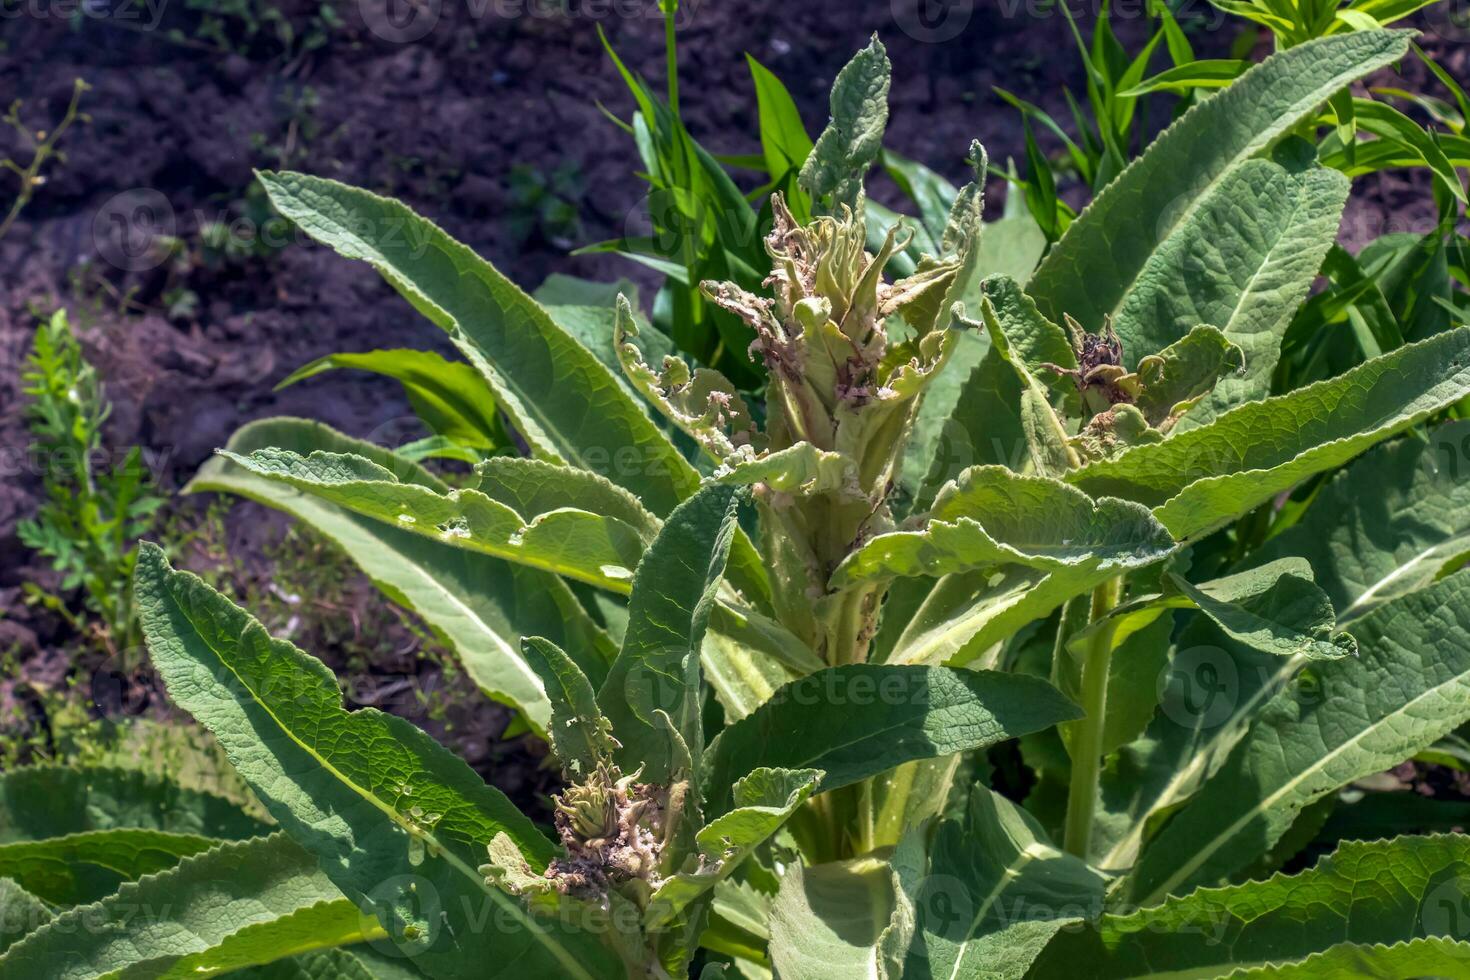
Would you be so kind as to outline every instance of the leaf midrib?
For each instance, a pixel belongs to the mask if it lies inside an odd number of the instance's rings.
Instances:
[[[200,631],[192,628],[192,621],[176,597],[172,588],[166,588],[166,593],[177,614],[190,623],[193,634],[211,653],[219,664],[234,677],[283,734],[345,786],[383,813],[397,826],[404,826],[396,811],[344,774],[312,746],[305,742],[260,698],[247,678],[234,669],[227,658]],[[496,903],[509,910],[521,925],[534,935],[573,976],[594,980],[592,975],[583,970],[580,963],[558,944],[550,941],[547,933],[524,912],[519,905],[497,889],[487,886],[483,878],[460,859],[431,832],[416,828],[405,828],[408,833],[418,835],[432,846],[431,854],[436,854]]]

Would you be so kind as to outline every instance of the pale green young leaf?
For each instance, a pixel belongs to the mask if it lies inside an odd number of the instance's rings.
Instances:
[[[138,828],[217,839],[241,839],[269,831],[268,826],[222,796],[185,788],[150,773],[105,766],[74,766],[49,764],[17,768],[0,776],[0,844],[39,840],[84,832],[128,828]]]
[[[838,74],[830,95],[830,119],[801,169],[799,183],[815,200],[833,195],[834,203],[855,206],[862,188],[862,178],[880,152],[888,115],[888,97],[891,79],[891,66],[884,47],[875,33],[867,47],[858,52]]]
[[[730,876],[753,850],[777,832],[813,792],[822,774],[816,770],[762,769],[750,772],[737,781],[732,790],[734,809],[710,821],[696,835],[698,864],[691,870],[681,870],[662,882],[652,896],[644,921],[647,928],[657,928],[672,920],[702,895]]]
[[[742,489],[711,484],[674,510],[638,566],[634,579],[623,646],[598,694],[598,704],[612,724],[614,735],[621,744],[618,759],[628,773],[643,765],[645,780],[666,784],[671,776],[668,738],[655,718],[655,711],[665,711],[697,760],[704,742],[700,721],[700,651],[736,528],[736,516]]]
[[[1169,556],[1175,544],[1147,509],[1137,504],[1106,497],[1095,500],[1063,483],[1046,478],[1020,476],[1000,466],[986,466],[969,469],[938,495],[922,531],[896,531],[874,537],[846,559],[833,575],[834,586],[892,576],[942,575],[1013,563],[1053,572],[1113,574],[1142,567]]]
[[[1172,427],[1181,417],[1191,419],[1200,402],[1212,399],[1220,384],[1241,373],[1244,366],[1244,352],[1213,326],[1199,325],[1155,354],[1143,358],[1138,367],[1138,374],[1142,389],[1135,404],[1150,425],[1159,428]]]
[[[581,778],[590,774],[600,762],[611,762],[616,745],[611,736],[611,725],[598,707],[595,692],[587,677],[567,654],[550,641],[539,637],[527,637],[521,643],[527,661],[540,677],[551,705],[551,717],[546,729],[552,751],[572,777]]]
[[[44,977],[53,980],[148,977],[170,980],[215,975],[312,951],[384,938],[377,921],[346,900],[319,867],[314,857],[282,832],[266,837],[228,843],[186,859],[172,869],[124,885],[113,895],[63,913],[10,948],[0,960],[0,976],[6,980]]]
[[[1089,329],[1100,329],[1105,316],[1116,316],[1154,253],[1193,213],[1197,204],[1238,165],[1262,152],[1348,83],[1404,56],[1408,50],[1408,32],[1357,32],[1308,42],[1269,57],[1220,93],[1197,104],[1156,139],[1146,152],[1100,192],[1046,257],[1027,287],[1043,313],[1055,321],[1070,313]]]
[[[819,769],[825,773],[818,790],[824,792],[854,783],[910,761],[980,748],[1080,717],[1079,709],[1047,683],[1028,676],[937,667],[858,664],[825,669],[786,686],[748,716],[726,727],[709,747],[704,785],[710,814],[724,813],[731,806],[731,787],[739,777],[758,768]]]
[[[1359,646],[1359,656],[1318,664],[1290,679],[1260,711],[1253,725],[1222,766],[1143,850],[1142,858],[1129,880],[1128,895],[1146,906],[1192,885],[1217,882],[1281,837],[1304,806],[1354,780],[1388,768],[1419,751],[1470,718],[1470,573],[1460,573],[1382,606],[1350,626]]]
[[[490,264],[400,203],[336,182],[300,174],[263,172],[258,175],[276,209],[312,236],[346,257],[368,262],[421,313],[445,330],[495,393],[497,403],[538,456],[601,472],[639,496],[654,513],[663,515],[697,487],[698,475],[618,384],[607,368],[556,324],[541,307]],[[613,466],[614,455],[625,448],[637,451],[640,466]]]
[[[1149,505],[1165,528],[1181,540],[1201,537],[1305,478],[1347,462],[1367,448],[1419,422],[1470,393],[1470,328],[1449,331],[1374,359],[1338,376],[1277,397],[1240,405],[1207,425],[1176,435],[1160,443],[1135,447],[1110,460],[1094,462],[1068,475],[1068,480],[1094,496],[1116,496]]]
[[[859,976],[873,980],[896,980],[901,975],[904,946],[911,915],[898,900],[894,871],[882,858],[870,857],[811,866],[792,865],[782,877],[770,917],[770,955],[775,975],[810,980],[850,980]]]
[[[581,510],[616,519],[637,531],[640,537],[651,543],[662,523],[645,508],[635,496],[596,473],[523,457],[504,456],[486,460],[475,468],[480,478],[479,491],[511,508],[527,522],[555,510],[566,509]]]
[[[1060,935],[1039,961],[1034,975],[1040,980],[1076,976],[1076,963],[1087,962],[1089,977],[1112,978],[1157,976],[1166,970],[1169,977],[1220,977],[1240,968],[1291,963],[1345,942],[1357,945],[1392,944],[1434,935],[1456,940],[1463,929],[1463,904],[1470,881],[1470,836],[1447,835],[1347,843],[1306,871],[1222,888],[1203,888],[1131,914],[1105,915],[1093,930]],[[1286,977],[1333,975],[1285,972]]]
[[[284,830],[317,858],[326,874],[349,898],[381,920],[397,946],[431,973],[446,977],[493,977],[532,968],[593,980],[601,976],[609,955],[592,935],[532,919],[520,901],[487,884],[476,869],[496,834],[506,834],[534,867],[543,867],[554,853],[551,843],[497,790],[485,785],[467,765],[406,720],[371,709],[346,712],[334,677],[324,665],[285,642],[271,639],[261,625],[194,576],[170,569],[161,551],[150,545],[141,549],[134,583],[143,626],[154,664],[174,701],[218,737],[229,757]],[[432,908],[417,896],[428,888],[440,899]],[[490,916],[495,928],[476,926],[476,916]]]
[[[1268,160],[1251,160],[1231,171],[1193,206],[1171,235],[1149,256],[1114,320],[1128,368],[1183,337],[1198,324],[1213,325],[1244,352],[1244,371],[1237,377],[1224,377],[1179,424],[1181,431],[1204,424],[1235,405],[1267,396],[1285,330],[1312,283],[1336,233],[1350,183],[1342,174],[1315,166],[1295,172]]]
[[[0,877],[12,879],[24,890],[53,905],[69,906],[95,901],[115,890],[122,883],[175,866],[182,858],[208,850],[219,842],[197,835],[124,827],[85,831],[33,841],[23,841],[0,845]]]
[[[255,475],[220,455],[205,464],[185,491],[232,493],[287,512],[333,540],[389,598],[419,615],[458,655],[469,676],[488,696],[524,710],[535,727],[544,728],[550,713],[538,679],[520,656],[519,641],[523,635],[541,635],[573,653],[590,677],[601,677],[617,649],[595,624],[560,577],[461,548],[362,516],[279,482]],[[228,450],[242,456],[267,448],[287,449],[304,456],[316,451],[351,453],[397,471],[400,479],[442,493],[449,489],[425,470],[369,443],[347,437],[321,424],[294,419],[272,419],[246,424],[231,437]]]
[[[1049,841],[1035,819],[1024,810],[981,785],[973,789],[965,818],[943,821],[934,832],[923,874],[902,881],[917,917],[903,975],[917,980],[977,976],[1005,980],[1020,980],[1059,928],[1072,927],[1101,908],[1106,879],[1077,857],[1065,853]]]

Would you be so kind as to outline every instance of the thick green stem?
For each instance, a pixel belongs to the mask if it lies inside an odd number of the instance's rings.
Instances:
[[[1091,623],[1099,625],[1088,641],[1082,671],[1082,706],[1086,716],[1077,724],[1072,743],[1072,768],[1065,828],[1064,847],[1067,852],[1087,859],[1098,790],[1106,714],[1107,689],[1114,628],[1103,620],[1118,603],[1122,589],[1122,578],[1114,578],[1098,586],[1092,595]]]

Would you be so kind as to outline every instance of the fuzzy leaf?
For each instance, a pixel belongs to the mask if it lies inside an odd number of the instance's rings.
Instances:
[[[1178,434],[1164,442],[1136,447],[1113,459],[1095,462],[1068,475],[1068,480],[1094,496],[1117,496],[1153,507],[1156,518],[1179,540],[1199,538],[1309,476],[1343,464],[1366,449],[1470,394],[1470,328],[1461,328],[1404,347],[1363,364],[1338,377],[1262,401],[1240,405],[1208,425]]]
[[[1181,339],[1195,324],[1211,324],[1245,353],[1243,371],[1202,392],[1203,401],[1179,422],[1182,430],[1204,424],[1236,404],[1266,397],[1287,325],[1307,293],[1336,234],[1349,183],[1340,173],[1316,167],[1297,172],[1258,158],[1233,169],[1209,191],[1149,257],[1119,311],[1114,325],[1123,343],[1126,365],[1136,367],[1142,358]]]
[[[230,801],[208,793],[191,790],[147,773],[117,768],[41,765],[18,768],[0,776],[0,844],[38,840],[89,831],[139,828],[218,839],[241,839],[265,832],[270,828]]]
[[[263,449],[242,457],[223,450],[222,454],[255,475],[280,482],[355,513],[449,544],[622,592],[644,548],[639,532],[618,520],[585,511],[562,509],[525,521],[514,510],[477,490],[452,490],[442,494],[420,484],[399,482],[390,471],[360,456],[318,451],[304,457],[289,450]]]
[[[520,656],[519,639],[525,635],[540,635],[579,655],[579,665],[592,676],[601,676],[616,650],[559,577],[461,548],[350,512],[319,497],[252,473],[224,457],[215,457],[204,465],[185,491],[233,493],[285,511],[331,538],[394,601],[417,613],[456,651],[470,678],[491,697],[524,710],[534,725],[544,730],[550,711],[537,676]],[[350,438],[319,424],[293,419],[273,419],[247,424],[232,436],[228,448],[241,456],[269,447],[292,450],[304,456],[319,450],[354,454],[398,470],[400,479],[443,493],[449,489],[421,468],[368,443]]]
[[[823,792],[854,783],[909,761],[976,749],[1080,717],[1079,710],[1045,682],[1026,676],[936,667],[859,664],[829,668],[787,685],[750,715],[726,727],[710,746],[704,785],[711,815],[730,809],[731,787],[740,776],[759,768],[810,768],[825,771],[819,790]]]
[[[894,872],[885,861],[871,857],[806,867],[793,864],[782,877],[770,917],[770,953],[775,975],[806,980],[851,980],[857,976],[877,980],[895,980],[900,975],[905,913],[895,898]]]
[[[233,763],[285,831],[317,857],[328,876],[350,899],[379,918],[397,946],[430,972],[443,977],[493,977],[534,967],[588,980],[601,976],[609,954],[588,934],[531,919],[519,901],[486,884],[476,868],[489,841],[504,831],[534,866],[543,866],[553,853],[552,845],[500,792],[484,784],[466,764],[407,721],[370,709],[345,712],[335,678],[324,665],[285,642],[269,638],[262,626],[191,574],[171,570],[160,550],[148,544],[140,550],[134,588],[149,649],[172,699],[218,737]],[[475,929],[469,916],[494,915],[497,929]],[[438,897],[438,908],[420,899],[426,892]]]
[[[227,844],[186,859],[172,869],[122,886],[115,895],[65,912],[12,947],[0,959],[0,977],[45,977],[51,980],[136,977],[179,978],[217,974],[298,954],[384,937],[376,921],[342,897],[312,856],[283,833]]]
[[[1040,980],[1075,977],[1078,962],[1086,962],[1088,976],[1101,979],[1158,976],[1165,966],[1170,977],[1220,977],[1240,967],[1290,963],[1342,943],[1369,945],[1404,942],[1428,935],[1455,938],[1463,931],[1463,905],[1470,882],[1470,836],[1448,835],[1369,842],[1349,842],[1302,873],[1217,889],[1205,888],[1129,915],[1105,915],[1095,929],[1059,936],[1038,963],[1034,975]],[[1414,970],[1405,977],[1438,972]],[[1289,976],[1332,975],[1285,972]]]
[[[874,537],[846,559],[833,575],[834,586],[892,576],[940,575],[1011,563],[1053,572],[1112,575],[1163,559],[1173,550],[1173,540],[1143,507],[1120,499],[1094,499],[1056,480],[1019,476],[1002,467],[989,466],[970,469],[938,496],[923,531],[898,531]]]
[[[0,878],[0,955],[22,938],[51,921],[55,915],[44,902],[27,892],[10,878]]]
[[[902,883],[916,912],[914,939],[908,951],[904,976],[916,980],[976,976],[1005,980],[1019,980],[1059,929],[1076,923],[1101,908],[1105,879],[1079,859],[1053,846],[1030,813],[984,787],[974,788],[965,820],[946,820],[935,830],[923,876],[911,876]]]
[[[753,850],[777,832],[813,792],[822,774],[816,770],[762,769],[752,771],[737,781],[732,790],[734,809],[712,820],[699,831],[696,837],[698,865],[693,869],[681,871],[664,880],[652,897],[644,921],[647,928],[656,929],[671,921],[703,894],[730,876]]]
[[[803,165],[799,177],[799,184],[815,199],[833,195],[835,204],[855,205],[862,187],[862,178],[879,154],[887,121],[891,66],[884,47],[874,34],[868,46],[858,52],[838,74],[830,95],[830,119]]]
[[[94,901],[116,890],[119,884],[172,867],[182,858],[208,850],[218,842],[195,835],[131,828],[114,828],[0,845],[0,877],[10,878],[26,891],[50,904],[70,906]]]
[[[550,319],[543,309],[485,260],[400,203],[337,182],[294,173],[261,172],[258,176],[276,208],[310,235],[346,257],[366,261],[420,312],[446,331],[469,363],[485,377],[502,409],[539,457],[601,472],[640,497],[655,514],[664,515],[698,486],[697,474],[614,379],[606,367]],[[612,466],[618,449],[637,447],[640,466]]]
[[[1146,906],[1191,885],[1217,881],[1278,840],[1305,806],[1354,780],[1388,768],[1423,749],[1470,718],[1470,573],[1460,573],[1381,607],[1350,626],[1359,644],[1360,656],[1317,664],[1292,679],[1263,707],[1251,728],[1219,770],[1146,848],[1129,884],[1129,894]]]
[[[672,776],[667,737],[655,719],[655,711],[665,711],[692,752],[699,754],[704,743],[700,722],[700,656],[702,643],[735,531],[740,488],[710,485],[674,510],[639,565],[634,580],[623,647],[598,694],[598,703],[622,746],[618,758],[628,773],[643,765],[646,781],[666,784]]]
[[[1215,327],[1200,325],[1155,354],[1144,358],[1137,369],[1142,389],[1135,404],[1152,427],[1161,427],[1183,416],[1217,389],[1217,380],[1239,371],[1244,367],[1243,352]]]
[[[611,761],[616,745],[611,736],[611,725],[598,707],[595,692],[587,677],[565,653],[553,643],[540,637],[528,637],[521,641],[526,660],[541,678],[551,704],[551,717],[547,727],[547,734],[552,750],[565,769],[575,777],[586,777],[600,762]]]
[[[1090,329],[1100,328],[1105,316],[1117,315],[1160,245],[1170,239],[1215,186],[1289,130],[1350,82],[1407,54],[1408,33],[1377,31],[1344,34],[1303,43],[1266,59],[1225,90],[1197,104],[1153,142],[1146,152],[1099,193],[1046,257],[1027,286],[1043,313],[1056,322],[1069,313]]]

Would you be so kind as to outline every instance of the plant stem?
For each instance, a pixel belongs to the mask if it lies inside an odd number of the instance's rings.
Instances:
[[[677,69],[677,55],[675,22],[679,0],[660,0],[665,22],[667,89],[669,107],[676,120],[680,115]]]
[[[1108,679],[1114,632],[1114,627],[1103,620],[1118,603],[1122,592],[1122,580],[1119,576],[1102,583],[1093,592],[1090,620],[1094,624],[1100,624],[1088,641],[1082,670],[1082,706],[1086,715],[1077,725],[1072,744],[1072,768],[1065,827],[1064,850],[1087,860],[1098,789],[1105,722]]]

